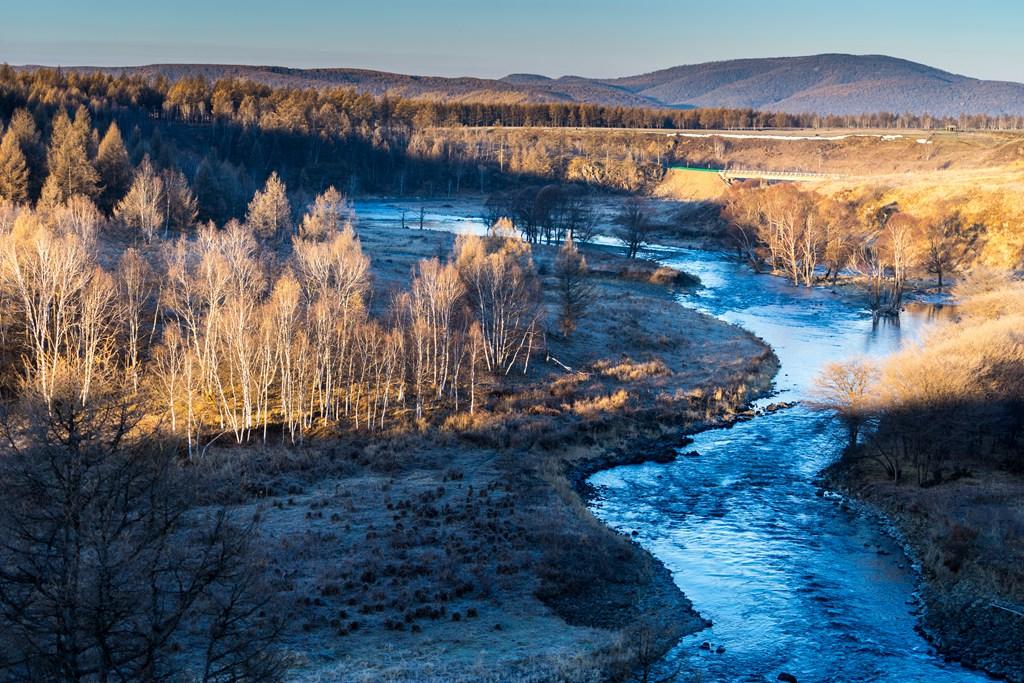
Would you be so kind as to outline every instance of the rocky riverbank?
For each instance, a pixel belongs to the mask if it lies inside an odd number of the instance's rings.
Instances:
[[[919,574],[920,630],[943,656],[1008,681],[1024,682],[1024,565],[1018,532],[998,521],[1010,519],[1024,497],[1024,483],[1018,478],[995,472],[975,471],[969,477],[927,488],[885,481],[871,461],[844,459],[823,473],[822,485],[866,504],[886,521],[889,532],[903,543]]]

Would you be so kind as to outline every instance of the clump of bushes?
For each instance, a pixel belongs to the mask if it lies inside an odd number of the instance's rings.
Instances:
[[[627,359],[615,364],[611,361],[603,359],[594,364],[595,371],[606,377],[610,377],[622,382],[631,382],[650,377],[670,376],[672,372],[660,357],[644,362],[637,362]]]

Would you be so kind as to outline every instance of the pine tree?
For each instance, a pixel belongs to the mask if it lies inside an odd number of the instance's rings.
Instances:
[[[12,131],[8,129],[0,142],[0,197],[8,200],[17,204],[26,203],[29,198],[29,172],[26,160],[15,135]]]
[[[269,240],[292,230],[291,210],[286,191],[285,185],[274,171],[268,179],[263,190],[256,192],[248,207],[246,222],[254,231],[258,235]]]
[[[30,199],[38,197],[46,172],[46,151],[41,141],[34,118],[24,109],[17,109],[12,115],[8,130],[14,137],[25,158],[29,174],[28,189]]]
[[[73,122],[62,109],[55,117],[48,155],[49,174],[43,187],[41,201],[45,206],[56,206],[64,203],[75,195],[81,195],[93,199],[98,195],[99,176],[89,157],[88,151],[91,127],[88,114],[84,107],[79,107]]]
[[[202,160],[197,170],[194,181],[195,192],[198,200],[200,215],[205,219],[209,219],[219,223],[225,221],[229,216],[229,208],[228,201],[225,195],[225,184],[220,169],[220,164],[215,160],[207,157]]]
[[[341,228],[344,223],[351,215],[351,209],[347,201],[332,185],[323,193],[316,198],[314,203],[303,218],[298,231],[303,238],[312,239],[323,239],[328,238]]]
[[[584,257],[579,251],[570,237],[563,244],[558,253],[555,264],[555,272],[558,282],[558,288],[561,298],[560,329],[567,338],[575,331],[577,324],[587,313],[593,301],[595,294],[595,287],[588,278],[588,267]]]
[[[127,192],[132,181],[133,171],[127,150],[118,126],[116,122],[112,122],[99,145],[96,165],[103,187],[99,202],[100,206],[109,212]]]
[[[185,230],[194,225],[198,215],[198,205],[196,197],[189,186],[186,177],[179,171],[175,169],[168,169],[162,173],[164,196],[163,216],[165,229],[173,228],[179,230]]]

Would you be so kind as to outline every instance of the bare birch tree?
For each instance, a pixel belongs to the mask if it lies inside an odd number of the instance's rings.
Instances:
[[[164,214],[165,196],[163,179],[157,174],[149,158],[145,157],[136,171],[130,188],[122,200],[115,207],[114,216],[125,225],[138,230],[147,242],[151,242],[164,222]]]
[[[525,370],[536,332],[539,308],[539,289],[529,244],[520,240],[506,237],[488,241],[472,235],[460,235],[456,242],[456,265],[465,283],[472,309],[480,326],[484,344],[484,358],[487,369],[494,374],[508,375],[519,359],[523,361]]]

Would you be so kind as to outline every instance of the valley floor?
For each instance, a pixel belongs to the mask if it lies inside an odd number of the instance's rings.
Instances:
[[[704,626],[663,566],[633,541],[597,522],[581,500],[575,485],[581,473],[616,464],[671,455],[687,431],[706,423],[734,419],[750,399],[768,389],[778,364],[770,350],[748,332],[674,304],[671,282],[651,264],[627,261],[604,251],[586,252],[598,286],[597,304],[569,340],[550,335],[527,374],[491,387],[485,410],[451,417],[440,426],[371,441],[322,439],[295,450],[271,447],[246,455],[249,489],[261,495],[237,502],[238,512],[259,514],[262,546],[274,580],[276,607],[289,617],[285,640],[296,661],[296,679],[319,681],[586,681],[619,677],[655,659],[683,635]],[[452,234],[365,225],[359,235],[374,264],[375,302],[386,302],[391,289],[407,282],[415,259],[451,251]],[[544,282],[547,328],[553,330],[557,300],[551,281]],[[539,271],[549,280],[554,249],[536,248]]]

